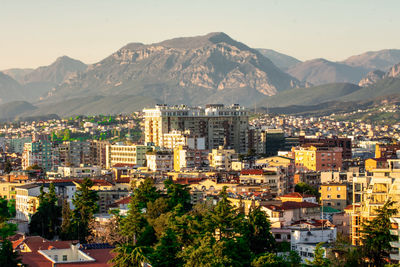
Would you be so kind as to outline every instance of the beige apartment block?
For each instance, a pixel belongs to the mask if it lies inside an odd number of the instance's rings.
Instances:
[[[248,148],[248,111],[236,104],[228,107],[221,104],[209,104],[205,108],[197,107],[190,107],[183,105],[178,106],[158,105],[151,109],[144,109],[145,127],[145,142],[159,147],[173,149],[171,146],[186,145],[182,144],[183,140],[178,133],[190,133],[191,137],[205,137],[205,149],[210,149],[217,148],[222,145],[236,150],[241,153],[246,153]]]

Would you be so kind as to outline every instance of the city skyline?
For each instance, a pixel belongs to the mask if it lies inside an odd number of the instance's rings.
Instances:
[[[304,2],[296,1],[252,1],[248,4],[237,1],[227,1],[190,3],[176,0],[165,2],[149,1],[145,3],[136,3],[128,1],[109,2],[105,1],[63,1],[55,3],[51,1],[32,2],[28,1],[5,1],[0,12],[0,21],[3,26],[2,45],[0,51],[0,69],[17,68],[35,68],[39,66],[51,64],[57,57],[64,55],[81,60],[88,64],[96,63],[130,42],[154,43],[177,37],[194,36],[219,31],[224,32],[233,38],[254,48],[268,48],[304,60],[322,57],[334,61],[340,61],[350,56],[376,50],[400,48],[400,37],[394,33],[400,20],[396,12],[400,4],[395,1],[378,2],[374,1],[337,1],[333,2],[311,1]]]

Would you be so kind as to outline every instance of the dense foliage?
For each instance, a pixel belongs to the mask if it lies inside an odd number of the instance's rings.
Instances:
[[[14,235],[17,229],[17,225],[7,222],[12,216],[12,211],[10,211],[10,208],[6,199],[0,198],[0,266],[5,267],[14,267],[21,263],[20,257],[18,253],[13,251],[12,243],[7,239],[9,236]]]
[[[45,193],[42,185],[41,189],[41,193],[39,197],[39,206],[37,212],[33,215],[29,224],[29,230],[30,234],[34,234],[39,235],[48,239],[52,239],[56,235],[58,234],[60,223],[61,225],[60,215],[61,217],[61,208],[57,204],[57,198],[54,184],[51,183],[49,187],[49,192]]]
[[[114,266],[140,266],[143,262],[147,262],[154,266],[250,266],[254,260],[267,253],[275,254],[275,241],[270,231],[270,223],[264,212],[257,208],[251,209],[247,217],[230,203],[225,188],[221,191],[217,205],[213,206],[208,202],[191,206],[190,201],[189,187],[182,185],[176,184],[169,180],[165,181],[166,194],[157,190],[152,179],[147,179],[136,187],[130,202],[130,206],[127,216],[120,220],[120,234],[127,237],[127,241],[118,243],[115,251],[117,255],[113,260]]]
[[[93,181],[86,177],[79,185],[72,202],[75,207],[73,211],[70,210],[68,204],[64,204],[62,214],[63,218],[61,238],[66,239],[77,239],[82,243],[86,243],[89,237],[93,235],[90,226],[91,223],[94,219],[94,215],[98,210],[98,203],[99,198],[96,191],[90,189],[93,185]]]

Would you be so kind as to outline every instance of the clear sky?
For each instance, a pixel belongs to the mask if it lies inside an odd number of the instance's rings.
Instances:
[[[64,55],[79,59],[86,63],[95,63],[130,42],[152,43],[176,37],[202,35],[210,32],[223,31],[235,39],[255,48],[269,48],[305,60],[322,57],[332,60],[343,60],[349,56],[369,51],[390,48],[400,48],[400,0],[246,0],[123,0],[0,0],[0,69],[12,68],[35,67],[52,63],[58,57]]]

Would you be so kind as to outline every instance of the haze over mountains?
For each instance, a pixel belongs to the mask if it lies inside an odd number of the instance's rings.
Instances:
[[[268,49],[253,49],[223,33],[211,33],[203,36],[177,38],[153,44],[130,43],[99,62],[88,66],[82,62],[65,56],[58,58],[53,64],[35,69],[11,69],[0,72],[0,118],[11,118],[54,113],[64,117],[74,114],[102,114],[126,112],[132,112],[157,103],[200,105],[208,103],[238,103],[248,106],[256,104],[260,106],[280,107],[292,105],[314,105],[330,101],[360,101],[400,93],[400,50],[394,49],[370,52],[350,57],[342,62],[334,62],[324,59],[316,59],[303,62],[293,57]],[[13,106],[12,101],[18,101]]]

